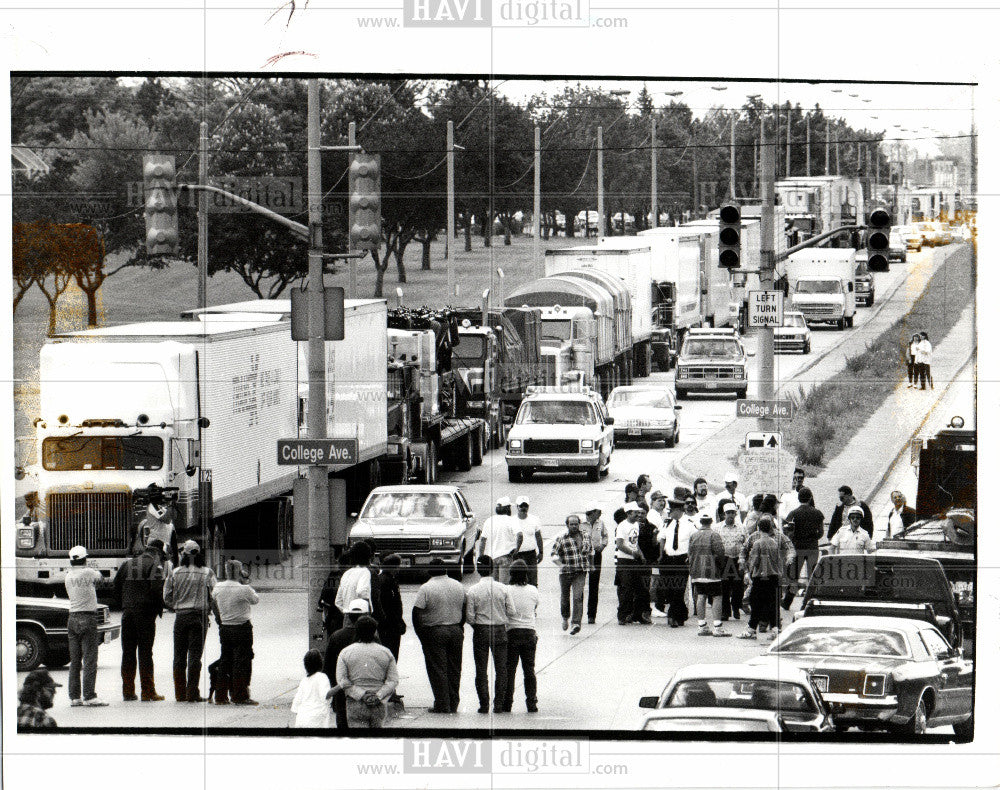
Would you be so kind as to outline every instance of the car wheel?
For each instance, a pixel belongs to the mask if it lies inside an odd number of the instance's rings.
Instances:
[[[747,396],[747,392],[748,392],[747,388],[743,388],[737,392],[737,397],[741,399],[745,399]]]
[[[16,654],[18,671],[31,671],[36,669],[44,662],[46,651],[46,644],[44,635],[39,629],[32,627],[18,627],[16,633]]]
[[[668,448],[673,448],[676,443],[676,433],[670,433],[672,434],[665,439],[665,446]]]
[[[474,547],[465,552],[465,546],[463,543],[463,551],[461,565],[463,574],[470,574],[475,570],[474,553]]]
[[[522,481],[522,473],[521,468],[517,467],[508,467],[508,480],[513,483]]]
[[[847,327],[849,328],[853,328],[854,326],[854,316],[852,316],[846,319]]]
[[[587,470],[587,479],[591,482],[597,482],[600,480],[601,468],[600,461],[596,466],[591,468]]]
[[[899,726],[897,730],[899,734],[908,735],[922,735],[926,733],[927,727],[927,713],[926,698],[922,696],[918,703],[913,717],[903,725]]]
[[[973,738],[974,728],[974,718],[972,715],[964,721],[952,724],[955,735],[964,740],[970,740]]]
[[[866,302],[866,306],[869,307],[873,306],[875,299],[874,293],[872,293],[868,298]]]
[[[846,327],[846,319],[842,318],[837,320],[836,326],[839,331],[843,331]]]
[[[811,342],[806,342],[804,345],[803,350],[803,354],[806,355],[810,353],[811,351]]]

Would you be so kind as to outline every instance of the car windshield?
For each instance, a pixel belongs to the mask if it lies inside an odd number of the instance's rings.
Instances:
[[[360,517],[372,519],[384,518],[439,519],[458,519],[458,509],[451,494],[443,494],[412,492],[383,492],[372,494]]]
[[[608,402],[608,409],[630,407],[671,408],[673,405],[669,394],[666,390],[641,389],[637,390],[617,390],[612,392]]]
[[[825,557],[818,563],[810,579],[805,599],[863,601],[886,601],[912,603],[941,602],[951,598],[946,579],[939,566],[932,562],[917,562],[901,558],[880,557],[872,555],[849,554]]]
[[[739,347],[735,340],[723,338],[687,338],[681,352],[683,356],[721,358],[732,358],[740,356]]]
[[[796,282],[795,292],[801,294],[837,294],[841,293],[841,285],[839,280],[805,280]]]
[[[51,471],[114,470],[157,470],[163,468],[163,439],[152,436],[71,436],[67,437],[47,437],[42,443],[42,460],[44,469]]]
[[[783,319],[783,327],[800,328],[806,326],[803,315],[798,315],[786,314]]]
[[[583,401],[561,400],[536,400],[523,402],[516,419],[517,424],[560,424],[591,425],[596,424],[597,419],[592,405]]]
[[[568,319],[547,319],[542,321],[542,341],[551,340],[558,341],[569,340],[571,337],[571,321]]]
[[[466,360],[481,360],[483,356],[485,340],[482,336],[477,335],[463,334],[460,333],[458,344],[452,348],[452,353],[453,359]]]
[[[835,655],[898,657],[907,657],[909,654],[903,634],[899,632],[847,626],[837,627],[816,625],[801,627],[790,633],[773,645],[770,652],[775,653],[801,653]]]
[[[664,707],[670,708],[685,707],[712,707],[750,709],[789,712],[817,712],[817,707],[810,692],[802,685],[794,682],[759,679],[729,678],[680,680],[671,692]]]

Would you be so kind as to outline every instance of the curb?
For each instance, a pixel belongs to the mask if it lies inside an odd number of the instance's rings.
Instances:
[[[692,485],[697,476],[692,474],[683,464],[686,459],[731,426],[739,418],[734,416],[731,420],[721,425],[711,434],[689,449],[682,455],[674,459],[670,469],[671,475],[681,482],[689,486]],[[825,351],[800,370],[780,388],[778,393],[839,349],[839,345],[835,345]],[[869,317],[869,321],[878,316],[886,307],[897,292],[906,282],[908,278],[903,278],[888,294],[876,309],[872,311]],[[947,258],[942,261],[941,266],[947,264]]]

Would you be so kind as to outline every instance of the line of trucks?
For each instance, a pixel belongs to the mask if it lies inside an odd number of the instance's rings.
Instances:
[[[84,544],[99,569],[109,576],[126,555],[152,496],[170,498],[179,535],[201,540],[215,558],[235,548],[257,548],[284,560],[297,537],[291,497],[299,469],[278,464],[277,440],[305,436],[308,390],[305,346],[290,339],[290,300],[255,300],[187,312],[177,321],[154,321],[69,333],[49,339],[40,352],[40,412],[34,421],[38,462],[28,470],[37,484],[16,534],[17,578],[21,590],[50,591],[62,585],[71,546]],[[504,445],[506,432],[529,386],[590,385],[605,398],[614,387],[673,365],[686,332],[693,327],[736,325],[744,294],[718,266],[718,223],[707,220],[680,227],[651,229],[633,237],[602,238],[596,246],[548,251],[544,277],[520,286],[499,306],[436,310],[387,309],[384,300],[348,300],[345,309],[345,340],[327,342],[327,437],[358,440],[357,462],[330,467],[331,475],[346,480],[348,512],[358,508],[372,488],[382,484],[436,481],[440,464],[463,471],[481,463],[486,450]],[[742,234],[744,261],[760,255],[760,222],[747,219]],[[776,250],[784,249],[783,224],[776,221]]]

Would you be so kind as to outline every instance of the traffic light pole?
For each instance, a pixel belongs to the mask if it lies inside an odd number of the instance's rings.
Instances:
[[[775,196],[774,179],[775,157],[775,143],[762,136],[761,145],[761,199],[762,203],[760,228],[761,236],[761,254],[759,278],[761,291],[770,291],[774,289],[774,270],[775,266],[774,243],[774,202]],[[773,328],[768,326],[759,329],[758,354],[760,360],[758,398],[764,401],[774,400],[774,361]],[[765,419],[759,419],[760,430],[770,430],[772,421]]]
[[[326,438],[326,382],[324,324],[325,318],[322,245],[322,193],[320,147],[320,114],[319,81],[311,78],[308,82],[307,107],[307,145],[309,241],[307,298],[309,318],[308,363],[308,398],[307,429],[308,437],[313,440]],[[309,641],[309,648],[323,649],[323,616],[314,602],[330,569],[329,489],[328,474],[325,466],[312,465],[307,468],[309,516],[308,532],[307,589],[306,601]]]
[[[202,309],[207,308],[208,232],[208,216],[207,193],[200,190],[198,197],[198,246],[197,250],[198,262],[198,306]],[[199,138],[199,184],[207,187],[208,175],[208,140],[207,123],[203,121],[200,125]]]

